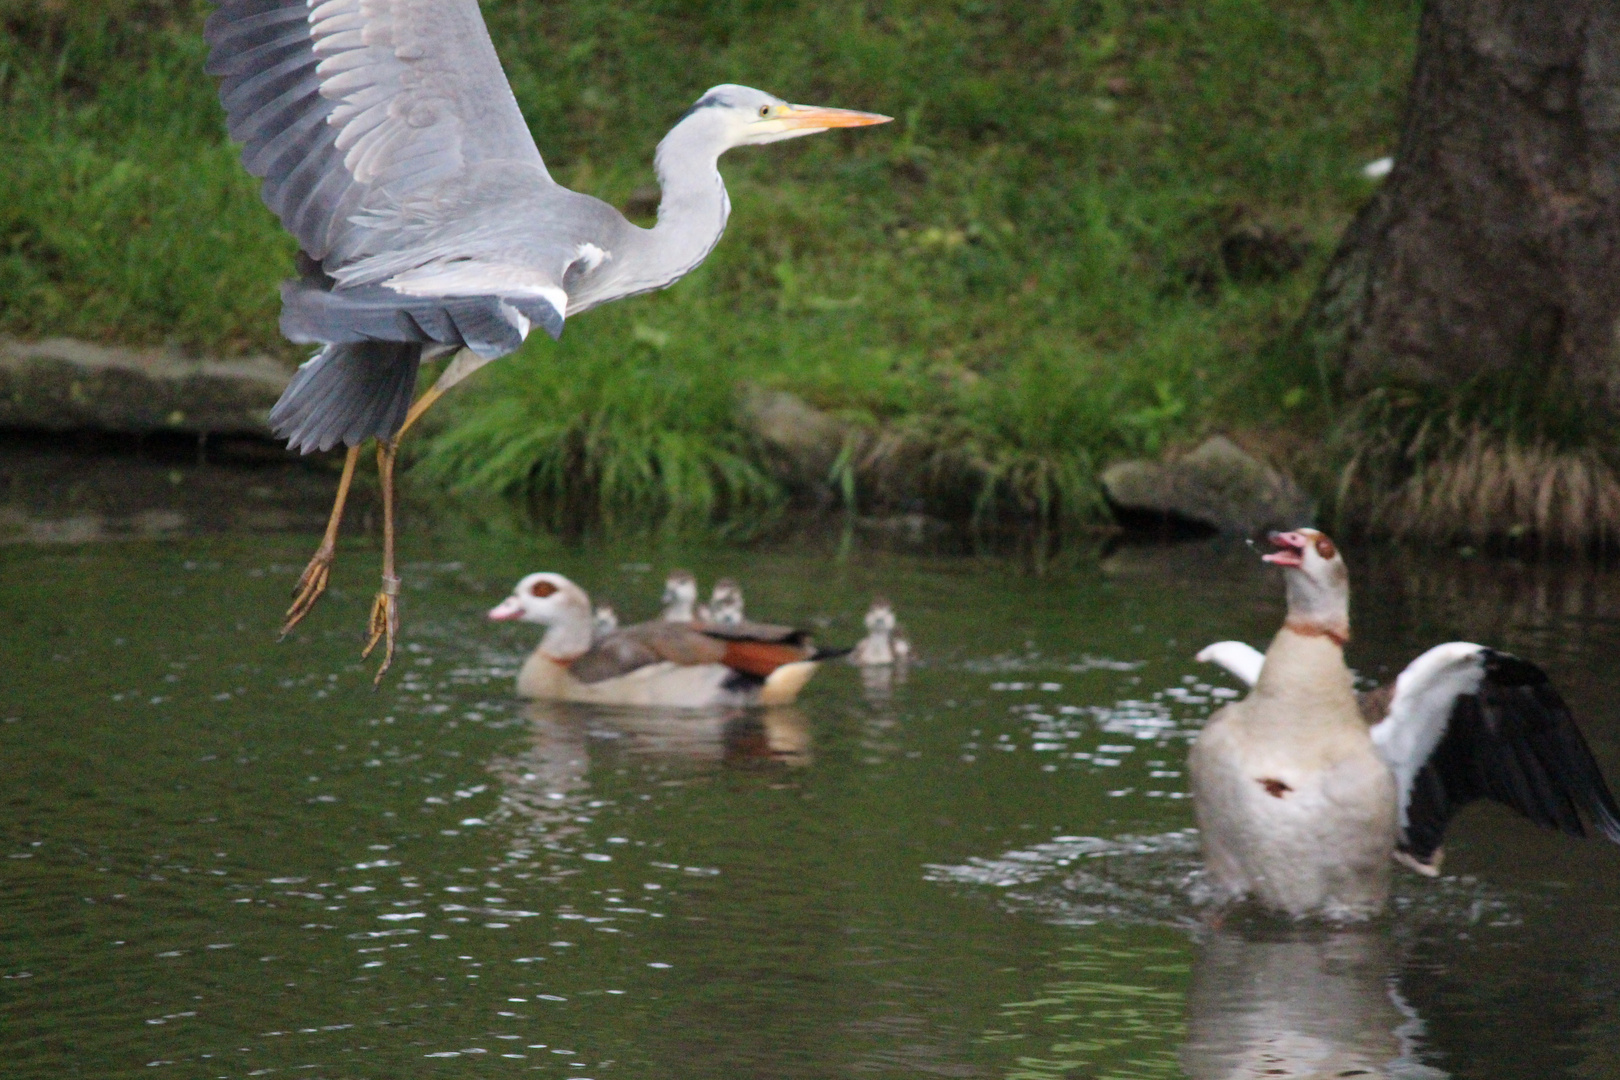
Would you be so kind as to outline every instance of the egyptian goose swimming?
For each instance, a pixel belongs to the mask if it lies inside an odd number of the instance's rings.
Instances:
[[[664,606],[661,617],[665,622],[692,623],[697,617],[697,583],[691,572],[683,569],[671,570],[666,579],[661,601]]]
[[[849,657],[850,662],[859,666],[881,666],[906,663],[910,654],[910,644],[899,628],[892,606],[888,600],[877,596],[873,601],[864,619],[867,634],[854,648]]]
[[[790,703],[812,676],[820,660],[839,654],[815,649],[806,632],[792,628],[751,623],[721,626],[660,620],[632,625],[593,641],[591,601],[583,589],[559,574],[538,572],[522,579],[509,597],[489,612],[489,619],[526,621],[548,627],[539,645],[521,667],[516,684],[520,697],[642,707],[704,708],[718,706],[774,705]]]
[[[719,625],[739,625],[745,621],[744,610],[744,600],[740,586],[734,579],[722,578],[715,581],[707,609],[707,622]]]
[[[1198,653],[1198,659],[1217,663],[1253,687],[1249,695],[1213,714],[1189,756],[1191,784],[1208,873],[1224,898],[1250,897],[1289,914],[1361,918],[1379,911],[1387,897],[1391,856],[1429,876],[1438,875],[1444,827],[1459,809],[1482,797],[1502,802],[1540,825],[1580,838],[1588,834],[1582,815],[1605,836],[1620,844],[1620,810],[1565,703],[1537,666],[1504,652],[1461,641],[1437,646],[1414,660],[1390,686],[1358,695],[1342,653],[1349,636],[1348,570],[1331,540],[1317,530],[1303,529],[1271,536],[1279,550],[1264,559],[1285,569],[1288,617],[1264,655],[1239,642],[1219,642]]]

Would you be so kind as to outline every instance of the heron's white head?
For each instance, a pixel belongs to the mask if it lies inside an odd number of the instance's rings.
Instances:
[[[1303,632],[1326,634],[1343,642],[1349,635],[1349,595],[1348,570],[1333,540],[1317,529],[1305,528],[1286,532],[1274,532],[1268,537],[1278,550],[1263,557],[1265,561],[1284,568],[1288,607],[1287,625]]]
[[[866,126],[889,122],[892,118],[884,115],[832,108],[792,104],[765,92],[737,84],[723,84],[707,90],[687,112],[678,127],[690,122],[713,126],[715,135],[725,147],[761,145],[838,128]]]
[[[880,597],[874,599],[864,619],[864,625],[869,632],[875,635],[887,635],[893,632],[897,624],[896,618],[891,603],[885,599]]]
[[[728,578],[716,580],[709,603],[709,621],[720,624],[738,624],[744,621],[744,601],[741,587],[735,580]]]
[[[661,601],[664,606],[663,617],[666,621],[676,621],[689,622],[694,619],[694,609],[697,597],[697,584],[694,577],[690,571],[678,569],[670,572],[666,579]]]
[[[519,581],[511,595],[489,611],[488,618],[498,621],[520,621],[550,626],[582,620],[588,626],[593,618],[590,601],[584,590],[559,573],[542,572],[528,575]]]

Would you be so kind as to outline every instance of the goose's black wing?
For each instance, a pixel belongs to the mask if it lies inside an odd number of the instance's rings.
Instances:
[[[1448,822],[1463,807],[1478,799],[1492,799],[1517,811],[1540,826],[1585,838],[1589,827],[1620,844],[1620,811],[1599,767],[1565,702],[1539,667],[1510,654],[1475,646],[1469,656],[1458,655],[1454,661],[1470,663],[1477,671],[1472,690],[1451,695],[1440,734],[1403,793],[1402,833],[1398,849],[1422,866],[1432,865]],[[1399,718],[1404,690],[1399,685],[1385,725]],[[1445,707],[1445,700],[1431,700],[1431,707]],[[1408,715],[1408,724],[1422,722]]]

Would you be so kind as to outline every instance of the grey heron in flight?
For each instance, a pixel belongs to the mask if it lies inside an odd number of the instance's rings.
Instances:
[[[326,535],[300,578],[282,634],[302,620],[326,587],[346,497],[363,442],[375,438],[384,505],[383,584],[372,606],[366,656],[385,640],[378,681],[391,663],[398,624],[393,471],[398,438],[440,394],[483,364],[517,350],[535,326],[558,338],[566,319],[609,301],[669,286],[700,264],[721,237],[730,207],[716,161],[726,150],[891,119],[871,113],[798,105],[746,86],[720,85],[703,94],[658,145],[654,165],[663,194],[654,228],[639,228],[599,199],[566,189],[551,178],[514,98],[475,0],[221,0],[207,22],[208,70],[221,79],[220,97],[248,172],[263,178],[262,198],[300,244],[299,277],[283,284],[281,330],[291,341],[321,346],[299,370],[269,417],[275,433],[301,452],[349,447]],[[412,404],[419,365],[454,355],[433,386]]]

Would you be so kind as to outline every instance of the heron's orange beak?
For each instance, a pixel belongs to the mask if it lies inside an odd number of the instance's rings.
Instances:
[[[772,118],[783,129],[813,131],[875,125],[890,122],[893,118],[885,115],[842,109],[793,104],[786,107]]]

